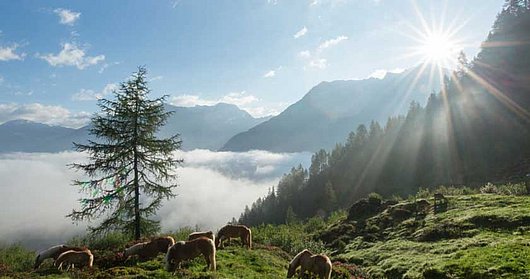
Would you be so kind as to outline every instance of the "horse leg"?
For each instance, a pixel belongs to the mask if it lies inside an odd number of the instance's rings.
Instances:
[[[205,252],[203,255],[207,264],[207,266],[202,270],[204,271],[208,270],[208,269],[211,265],[210,259],[208,255]]]

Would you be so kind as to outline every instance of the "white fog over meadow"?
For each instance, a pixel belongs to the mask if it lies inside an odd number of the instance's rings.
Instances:
[[[177,170],[179,187],[175,190],[177,197],[164,203],[157,216],[161,221],[162,231],[174,230],[183,226],[198,226],[202,229],[216,230],[233,217],[238,218],[244,207],[267,193],[270,187],[275,186],[283,174],[292,167],[301,164],[307,167],[310,162],[311,153],[297,153],[281,154],[262,151],[253,151],[241,153],[229,152],[214,152],[206,150],[195,150],[186,152],[177,152],[175,156],[184,159],[184,164]],[[87,158],[84,154],[75,152],[64,152],[60,153],[16,153],[0,155],[0,242],[9,243],[27,240],[27,246],[35,248],[65,241],[76,235],[85,233],[86,223],[75,224],[65,217],[74,208],[79,208],[78,199],[82,197],[77,187],[70,185],[73,179],[83,178],[83,174],[70,169],[67,165],[74,162],[80,162]]]

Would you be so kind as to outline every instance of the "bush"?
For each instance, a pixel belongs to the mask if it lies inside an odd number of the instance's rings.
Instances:
[[[0,247],[0,274],[12,272],[18,272],[27,271],[32,269],[35,258],[35,253],[26,249],[19,244],[16,244],[4,247]]]
[[[528,190],[525,184],[519,183],[513,184],[509,183],[507,184],[495,185],[491,183],[487,183],[479,189],[482,194],[493,194],[513,196],[519,196],[528,195]]]
[[[127,243],[131,241],[129,236],[120,232],[111,232],[104,235],[99,235],[95,236],[90,234],[85,236],[80,237],[80,236],[72,238],[67,244],[69,245],[81,247],[85,246],[92,250],[121,250],[125,247]]]
[[[262,225],[257,227],[252,228],[253,232],[253,238],[254,242],[266,245],[279,247],[283,250],[293,255],[304,249],[308,249],[314,253],[320,253],[326,251],[323,242],[313,240],[310,234],[307,233],[304,225],[280,225],[276,226],[272,225]]]

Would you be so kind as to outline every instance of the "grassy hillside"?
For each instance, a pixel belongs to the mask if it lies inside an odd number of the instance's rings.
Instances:
[[[56,271],[49,260],[36,272],[31,271],[35,253],[16,245],[0,248],[0,278],[285,278],[287,266],[293,255],[305,248],[330,255],[334,265],[333,278],[524,278],[530,278],[530,197],[524,184],[498,186],[488,185],[479,190],[464,188],[441,188],[436,191],[444,194],[450,200],[447,211],[434,215],[431,207],[414,206],[418,204],[432,203],[433,192],[424,190],[407,200],[382,201],[376,194],[355,204],[348,212],[337,212],[325,220],[317,217],[301,222],[294,217],[287,225],[263,225],[252,228],[255,246],[251,251],[235,245],[217,251],[217,272],[202,271],[206,264],[202,258],[187,263],[174,275],[163,270],[163,254],[151,261],[141,262],[134,260],[122,261],[116,256],[127,244],[128,240],[119,234],[112,234],[102,239],[81,238],[70,240],[70,245],[88,245],[95,255],[95,266],[92,270],[65,272]],[[182,240],[192,229],[183,229],[170,235]]]
[[[321,235],[334,250],[334,259],[360,265],[374,278],[530,278],[530,197],[494,193],[489,194],[477,193],[464,194],[465,191],[453,191],[452,196],[446,196],[449,200],[448,211],[434,215],[431,210],[425,215],[410,210],[415,200],[403,201],[389,207],[366,219],[344,220],[334,225]],[[509,194],[515,194],[525,185],[510,185],[512,190]],[[433,196],[428,193],[423,193],[425,197]],[[488,192],[487,188],[483,188],[484,192]]]
[[[78,238],[71,240],[68,244],[79,246],[87,245],[94,254],[94,266],[92,270],[64,272],[60,272],[53,267],[51,259],[46,261],[35,273],[32,269],[35,253],[17,245],[8,246],[0,249],[0,278],[228,278],[286,278],[287,266],[294,254],[305,248],[321,252],[325,250],[323,243],[314,239],[314,235],[330,224],[319,218],[315,218],[303,223],[297,222],[289,225],[275,226],[266,225],[253,228],[254,246],[252,250],[248,250],[239,246],[237,241],[233,241],[233,245],[217,251],[217,272],[203,271],[205,264],[204,259],[198,258],[186,264],[174,275],[164,271],[164,259],[162,255],[155,259],[144,262],[139,262],[135,259],[124,261],[117,256],[127,244],[128,240],[122,234],[111,234],[102,239]],[[354,265],[334,263],[334,278],[364,278],[360,270]],[[192,229],[186,228],[170,234],[176,239],[184,239]],[[336,222],[341,215],[337,214],[327,222]]]

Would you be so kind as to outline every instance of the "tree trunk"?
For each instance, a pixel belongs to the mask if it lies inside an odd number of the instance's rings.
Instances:
[[[135,224],[134,229],[135,227],[135,240],[139,240],[141,236],[140,227],[141,226],[140,221],[139,195],[140,196],[138,180],[138,152],[137,148],[138,128],[138,115],[139,105],[138,94],[136,98],[134,126],[134,160],[133,164],[134,172],[134,185],[135,196],[134,207],[135,221],[134,219]]]

